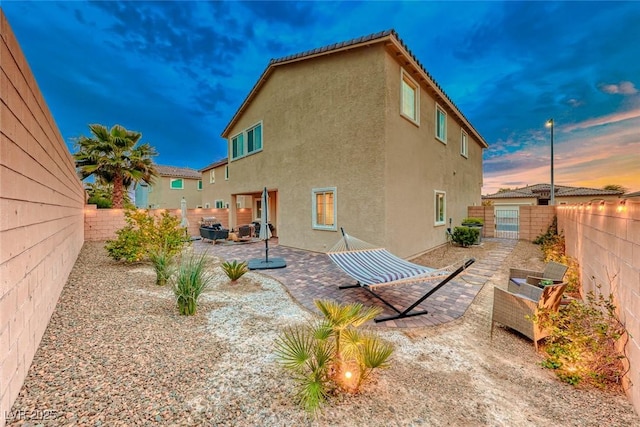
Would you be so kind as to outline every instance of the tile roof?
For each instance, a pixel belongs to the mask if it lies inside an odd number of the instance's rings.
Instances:
[[[478,140],[481,145],[486,148],[488,145],[484,139],[465,116],[453,101],[449,97],[403,41],[394,29],[390,29],[364,36],[291,55],[275,59],[271,59],[268,65],[252,88],[247,96],[221,134],[224,139],[227,133],[236,122],[243,111],[255,96],[275,67],[303,59],[331,53],[373,43],[378,43],[386,40],[395,41],[401,46],[400,52],[409,57],[417,66],[424,75],[427,84],[434,88],[435,92],[443,98],[444,102],[448,104],[455,114],[459,116],[465,124]]]
[[[156,165],[156,168],[160,176],[166,176],[173,177],[186,178],[201,179],[201,173],[196,170],[190,168],[169,166],[160,165]]]
[[[536,184],[534,185],[488,195],[481,197],[485,199],[518,198],[536,198],[542,193],[550,193],[550,184]],[[575,187],[556,185],[554,187],[556,197],[589,196],[622,195],[623,191],[598,189],[584,187]]]
[[[624,194],[624,197],[640,197],[640,191],[637,191],[635,192]]]
[[[203,168],[198,170],[199,172],[203,172],[226,164],[228,163],[228,158],[224,158],[208,165]]]

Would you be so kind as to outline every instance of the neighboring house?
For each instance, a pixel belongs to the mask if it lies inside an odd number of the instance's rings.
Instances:
[[[550,198],[550,184],[538,184],[534,185],[496,193],[490,195],[482,196],[482,201],[490,201],[494,205],[548,205]],[[572,187],[568,186],[554,185],[556,205],[579,203],[586,203],[594,201],[609,200],[618,200],[622,195],[624,191],[598,189],[582,187]]]
[[[637,192],[627,193],[622,196],[625,198],[636,200],[640,200],[640,191],[635,191]]]
[[[488,146],[482,137],[403,43],[395,32],[390,30],[271,61],[223,132],[222,137],[228,140],[228,181],[213,193],[215,197],[230,202],[230,224],[237,227],[237,201],[240,196],[251,199],[254,216],[258,217],[262,207],[256,203],[264,186],[269,190],[269,216],[282,245],[320,252],[328,251],[341,237],[340,228],[359,238],[384,247],[403,257],[416,255],[446,242],[446,228],[450,217],[457,223],[467,215],[467,206],[481,204],[482,150]],[[219,182],[220,165],[214,166],[216,187]]]
[[[201,199],[202,208],[228,208],[230,201],[230,196],[228,190],[229,170],[228,163],[228,159],[225,158],[208,165],[198,171],[201,175],[201,179],[203,184],[203,189]]]
[[[201,207],[202,199],[202,181],[200,172],[196,170],[188,168],[157,165],[158,176],[154,180],[153,185],[139,185],[136,189],[136,200],[144,201],[146,198],[146,205],[142,206],[138,201],[137,207],[153,208],[178,209],[181,207],[181,201],[183,197],[186,199],[188,208],[192,208]]]

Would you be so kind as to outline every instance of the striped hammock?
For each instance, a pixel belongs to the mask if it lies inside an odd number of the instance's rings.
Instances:
[[[385,249],[374,246],[368,243],[343,233],[343,238],[327,253],[331,260],[347,274],[357,280],[360,285],[372,288],[381,286],[420,282],[440,279],[449,275],[454,271],[456,267],[465,266],[462,261],[440,269],[434,269],[409,262],[394,255]]]

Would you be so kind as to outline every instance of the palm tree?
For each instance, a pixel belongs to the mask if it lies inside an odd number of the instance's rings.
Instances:
[[[79,149],[73,154],[80,178],[83,180],[92,175],[102,182],[113,184],[112,204],[114,208],[123,208],[124,190],[132,184],[142,181],[151,184],[157,173],[152,157],[157,155],[156,150],[147,143],[137,145],[142,136],[140,132],[130,131],[119,125],[114,125],[109,131],[105,126],[98,124],[89,125],[93,137],[80,136],[77,143]]]

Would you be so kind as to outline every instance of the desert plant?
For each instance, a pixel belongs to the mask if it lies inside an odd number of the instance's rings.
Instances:
[[[205,270],[207,258],[205,254],[199,255],[191,255],[183,257],[178,267],[173,280],[173,290],[176,297],[179,312],[183,315],[195,315],[197,308],[197,302],[201,294],[209,285],[213,276]]]
[[[116,232],[117,238],[113,240],[108,240],[105,247],[110,256],[117,261],[122,259],[127,262],[138,262],[147,259],[151,252],[160,252],[165,245],[167,253],[171,256],[178,254],[185,244],[185,231],[180,226],[180,219],[166,211],[157,217],[146,210],[140,210],[126,209],[124,213],[126,226]]]
[[[174,256],[170,253],[166,244],[159,249],[156,249],[149,251],[149,258],[154,268],[156,275],[156,284],[160,286],[165,286],[173,273],[173,267],[172,263]]]
[[[559,234],[557,228],[557,217],[554,217],[546,232],[537,237],[533,242],[542,246],[541,247],[544,262],[554,261],[568,266],[564,279],[567,284],[566,293],[571,296],[581,298],[581,286],[579,268],[577,261],[573,257],[566,255],[565,238],[563,234]]]
[[[376,368],[385,368],[393,351],[392,345],[384,341],[374,333],[369,331],[361,332],[358,328],[368,321],[373,319],[382,311],[378,308],[367,308],[360,304],[350,304],[342,305],[332,301],[318,300],[314,303],[324,316],[324,320],[285,329],[275,342],[277,356],[280,363],[286,368],[292,371],[297,385],[296,399],[308,412],[315,413],[333,391],[342,390],[354,393],[358,392],[362,384]]]
[[[478,228],[474,228],[470,227],[461,226],[459,227],[455,227],[452,234],[452,241],[464,247],[467,247],[474,244],[477,240],[480,232]]]
[[[554,370],[560,379],[573,385],[581,384],[594,386],[600,388],[619,388],[625,371],[625,355],[620,353],[620,340],[629,338],[627,332],[616,313],[616,308],[611,294],[607,297],[591,292],[586,296],[586,301],[572,300],[557,312],[542,316],[539,320],[542,326],[550,328],[551,334],[547,338],[545,346],[546,357],[543,366]]]
[[[246,262],[241,262],[239,263],[235,260],[230,262],[229,261],[225,262],[221,265],[222,269],[232,282],[236,281],[240,278],[246,273],[248,272],[248,267]]]

